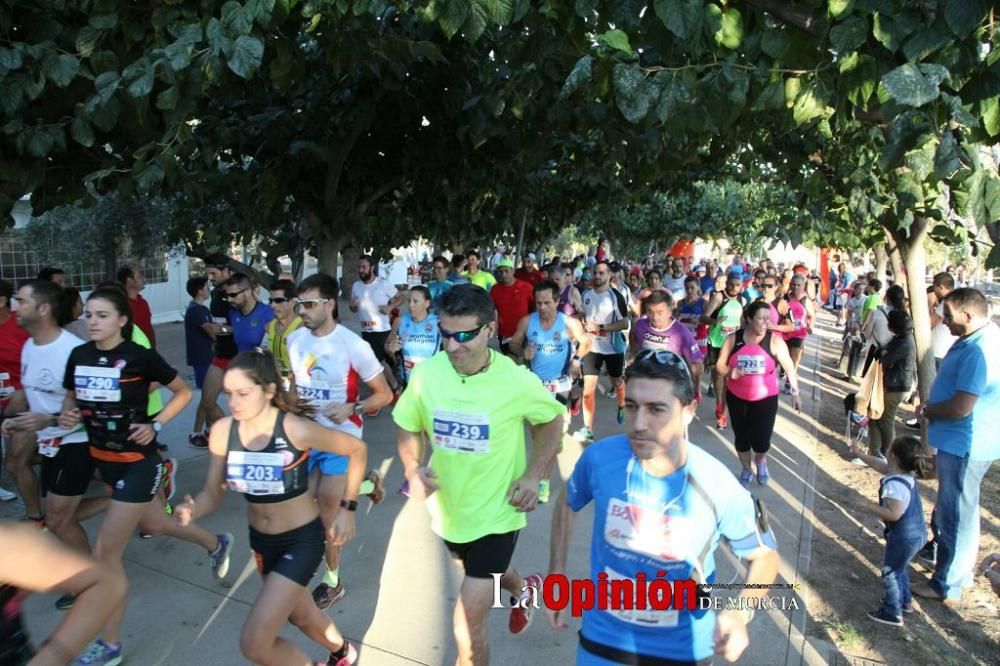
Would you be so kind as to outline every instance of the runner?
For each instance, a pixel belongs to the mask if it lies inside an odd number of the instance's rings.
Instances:
[[[468,250],[465,254],[468,270],[461,274],[463,278],[485,290],[488,292],[496,284],[496,280],[492,274],[486,271],[480,270],[480,255],[478,251],[474,250]]]
[[[778,312],[783,317],[782,326],[772,326],[773,331],[782,331],[793,365],[797,368],[803,354],[805,339],[812,330],[815,317],[815,309],[813,299],[809,297],[806,291],[806,278],[800,274],[795,274],[792,278],[790,284],[790,290],[783,301],[778,305]],[[784,392],[790,395],[792,387],[787,375],[784,386]]]
[[[14,297],[14,289],[12,284],[5,280],[0,280],[0,424],[9,408],[13,414],[15,408],[19,411],[25,411],[21,405],[11,405],[11,399],[21,387],[21,355],[24,344],[31,337],[24,329],[17,325],[17,319],[12,310],[12,301]],[[28,513],[40,518],[40,508],[37,489],[37,480],[30,465],[31,436],[20,435],[12,435],[25,441],[17,446],[27,453],[20,458],[26,458],[23,465],[21,459],[15,459],[16,467],[9,464],[9,470],[15,482],[19,484],[19,477],[25,474],[24,466],[34,484],[23,490],[33,491],[34,505],[26,496],[25,501]],[[10,501],[17,498],[17,494],[0,486],[0,501]],[[3,445],[0,443],[0,469],[3,469]]]
[[[153,330],[151,309],[147,301],[140,295],[145,286],[145,277],[141,268],[134,264],[127,264],[119,269],[117,273],[117,280],[125,289],[128,295],[128,301],[134,324],[140,328],[149,340],[151,348],[155,349],[156,345],[155,330]]]
[[[123,569],[98,562],[32,527],[0,521],[0,601],[0,663],[6,666],[66,664],[94,637],[114,610],[125,599],[126,581]],[[54,588],[76,597],[76,604],[37,652],[32,649],[21,619],[21,605],[26,592],[49,592]]]
[[[639,292],[638,298],[641,312],[641,303],[651,292],[664,289],[661,271],[654,269],[647,272],[645,276],[646,282],[646,287]]]
[[[204,380],[212,361],[215,326],[212,321],[211,311],[204,304],[209,297],[208,282],[206,276],[191,277],[187,282],[186,289],[192,300],[185,311],[184,320],[187,364],[192,367],[196,388],[203,389]],[[203,405],[199,402],[196,412],[192,432],[188,437],[188,443],[198,448],[204,448],[207,444],[203,434],[207,425],[207,418]]]
[[[287,389],[289,385],[288,378],[291,372],[291,367],[289,361],[287,341],[289,336],[302,325],[302,320],[295,312],[295,299],[298,293],[296,286],[291,280],[281,279],[276,282],[269,291],[269,303],[275,314],[275,318],[266,324],[263,342],[261,346],[270,352],[277,362],[279,373],[283,381],[283,386]]]
[[[516,330],[520,321],[533,310],[533,298],[532,284],[514,278],[514,269],[512,260],[506,258],[500,261],[498,268],[500,279],[489,291],[490,297],[496,309],[500,351],[509,357],[516,358],[518,354],[513,353],[510,347],[510,341]]]
[[[666,349],[682,357],[688,365],[691,376],[700,378],[704,370],[703,363],[704,357],[690,329],[673,317],[674,302],[671,293],[664,291],[657,291],[650,294],[645,301],[646,316],[637,320],[631,331],[631,341],[628,354],[629,362],[633,362],[642,349]],[[695,382],[695,403],[701,402],[700,382]]]
[[[542,581],[536,574],[523,579],[510,563],[520,530],[526,526],[526,513],[535,508],[539,483],[555,456],[561,433],[560,417],[564,409],[531,372],[489,348],[489,338],[496,332],[492,303],[484,291],[473,286],[455,286],[442,298],[440,324],[446,354],[438,354],[417,368],[392,414],[398,429],[398,448],[412,499],[426,499],[433,531],[443,539],[452,556],[464,566],[464,577],[454,615],[458,664],[486,664],[489,660],[487,628],[493,593],[492,573],[504,572],[499,585],[520,599],[525,584],[538,585]],[[508,627],[515,635],[525,630],[531,620],[532,608],[513,607]],[[525,423],[531,425],[533,442],[531,460],[526,464]],[[422,442],[425,435],[433,448],[429,466],[423,466]]]
[[[536,256],[532,253],[526,253],[522,259],[522,265],[514,271],[514,278],[527,283],[533,286],[543,279],[542,272],[536,268]],[[493,268],[499,268],[503,262],[498,262]]]
[[[559,311],[563,314],[581,319],[583,315],[582,297],[580,292],[574,284],[575,272],[575,266],[571,263],[563,263],[561,266],[561,273],[557,271],[560,276],[559,282],[561,290],[559,295],[558,306]]]
[[[669,582],[691,579],[708,585],[716,582],[715,551],[723,537],[734,554],[750,563],[742,596],[748,599],[765,597],[757,587],[769,585],[776,579],[780,560],[762,510],[713,456],[685,439],[685,431],[695,415],[693,383],[683,360],[666,350],[644,350],[627,371],[627,410],[626,433],[595,442],[583,452],[556,506],[551,529],[550,574],[566,575],[569,546],[575,513],[594,501],[590,578],[637,579],[641,573],[649,582],[664,574]],[[577,665],[637,664],[710,664],[715,652],[728,661],[736,661],[748,645],[747,624],[754,616],[751,610],[704,611],[604,610],[584,610]],[[556,629],[566,629],[562,612],[549,612],[551,624]]]
[[[703,323],[711,325],[708,341],[708,352],[705,362],[711,367],[712,381],[716,403],[715,408],[716,424],[718,429],[726,429],[729,420],[726,415],[725,374],[717,372],[719,352],[727,337],[740,327],[742,310],[739,300],[740,289],[742,282],[741,278],[732,274],[724,276],[725,283],[722,291],[717,290],[723,278],[722,276],[716,283],[717,289],[710,298],[706,307],[707,315],[701,319]]]
[[[594,414],[596,409],[595,398],[601,369],[606,366],[608,375],[613,382],[617,401],[617,420],[619,424],[624,422],[624,384],[622,377],[626,337],[625,332],[629,326],[628,309],[625,298],[610,285],[610,267],[607,261],[595,262],[593,273],[593,288],[583,294],[585,329],[590,335],[592,340],[591,350],[583,359],[584,390],[583,403],[584,426],[573,435],[576,439],[586,445],[593,441]]]
[[[704,316],[707,299],[700,293],[699,281],[697,277],[692,276],[685,279],[685,298],[679,303],[678,312],[678,318],[692,333],[703,357],[707,354],[708,336],[709,326],[700,322]],[[700,375],[692,375],[699,377],[697,384],[700,387]]]
[[[752,281],[746,286],[741,295],[744,307],[764,297],[764,283],[766,276],[766,270],[758,268],[754,272]]]
[[[402,361],[399,365],[402,385],[406,385],[414,368],[441,350],[441,339],[438,324],[438,315],[430,312],[432,302],[428,288],[424,286],[414,286],[409,290],[408,301],[408,312],[402,313],[393,323],[389,338],[386,343],[386,350],[393,354],[401,354]]]
[[[435,256],[432,262],[432,268],[433,278],[427,285],[432,301],[432,310],[436,313],[438,310],[441,296],[452,287],[455,283],[448,278],[448,271],[450,266],[450,262],[442,256]]]
[[[210,309],[213,319],[213,326],[207,329],[214,337],[214,355],[203,383],[199,408],[204,413],[206,428],[198,438],[189,437],[188,445],[194,448],[203,449],[207,448],[208,428],[224,415],[218,404],[218,398],[222,388],[223,373],[229,362],[238,352],[228,317],[232,306],[227,298],[224,285],[232,276],[228,257],[220,253],[204,257],[206,274],[213,287],[210,296]]]
[[[797,411],[801,409],[797,373],[786,346],[780,337],[769,330],[770,316],[769,306],[764,301],[755,301],[744,310],[744,327],[727,337],[718,355],[717,372],[726,378],[726,398],[733,429],[735,445],[742,466],[739,481],[748,490],[755,466],[758,483],[764,486],[770,479],[766,458],[770,447],[778,405],[778,388],[777,367],[781,365],[791,384],[791,405]]]
[[[92,341],[73,348],[66,363],[63,386],[66,391],[58,424],[67,431],[84,424],[90,444],[88,459],[74,461],[73,472],[79,482],[76,504],[85,490],[95,467],[104,482],[112,487],[111,500],[94,548],[94,555],[100,561],[119,566],[129,537],[141,523],[147,530],[147,520],[169,522],[163,515],[160,488],[165,469],[154,441],[161,428],[183,410],[191,396],[190,390],[174,369],[153,350],[144,348],[123,337],[132,325],[127,299],[121,292],[111,289],[97,289],[88,296],[86,311]],[[190,527],[183,531],[171,528],[170,534],[200,545],[208,552],[214,575],[221,580],[227,573],[233,540],[230,534],[213,535],[200,528]],[[121,662],[122,646],[118,640],[124,611],[122,603],[109,619],[102,636],[75,663],[81,665],[113,665]],[[149,387],[154,382],[164,385],[173,395],[154,420],[147,415]]]
[[[347,666],[357,661],[357,650],[342,636],[332,621],[317,608],[307,589],[308,583],[324,554],[324,541],[339,548],[354,536],[358,491],[366,465],[367,451],[364,442],[345,433],[323,427],[303,417],[304,410],[283,387],[273,355],[262,350],[242,353],[233,360],[225,374],[224,385],[232,414],[212,426],[209,448],[211,455],[205,485],[195,500],[189,495],[176,511],[178,523],[185,525],[217,509],[227,486],[247,499],[251,549],[264,582],[243,627],[240,643],[241,653],[255,664],[304,664],[313,662],[288,640],[277,636],[286,619],[330,652],[327,666]],[[324,527],[309,487],[306,460],[318,453],[337,456],[346,460],[346,482],[338,512],[329,527]]]
[[[558,311],[555,298],[558,291],[557,283],[542,280],[534,288],[534,295],[536,312],[522,318],[511,341],[511,349],[524,360],[526,364],[561,404],[569,406],[573,382],[582,377],[581,360],[590,350],[591,341],[579,321]],[[549,502],[551,468],[545,470],[539,489],[539,503]],[[567,433],[570,419],[564,412],[562,433]],[[563,449],[561,440],[558,453]]]
[[[316,421],[322,426],[360,438],[363,432],[363,413],[375,413],[392,401],[392,393],[384,375],[384,371],[370,345],[353,332],[338,323],[336,317],[338,285],[335,279],[325,274],[317,273],[301,281],[295,301],[303,326],[287,339],[294,388],[299,400],[310,403]],[[340,504],[347,491],[348,458],[319,450],[309,457],[310,484],[319,505],[323,525],[329,530],[340,511]],[[313,591],[313,600],[323,611],[344,597],[346,591],[339,577],[340,545],[331,541],[326,546],[327,569],[322,581]],[[371,471],[361,492],[377,504],[384,497],[378,472]],[[362,381],[373,393],[362,402],[358,397]]]
[[[685,296],[685,284],[686,276],[683,262],[680,258],[674,257],[671,262],[671,273],[663,279],[663,288],[673,296],[674,303],[682,300]]]
[[[386,351],[385,345],[389,336],[391,310],[402,301],[401,295],[397,295],[397,289],[386,280],[378,278],[378,269],[372,257],[365,255],[358,259],[358,272],[359,280],[353,283],[351,293],[350,310],[359,314],[362,338],[369,344],[378,361],[388,372],[384,377],[388,380],[393,393],[399,390],[394,373],[394,360]],[[378,416],[378,409],[367,412],[367,416]]]
[[[247,276],[241,273],[234,273],[225,283],[225,295],[231,306],[227,316],[230,323],[233,340],[239,352],[249,351],[261,345],[269,322],[275,318],[274,310],[268,305],[258,301],[256,287]]]

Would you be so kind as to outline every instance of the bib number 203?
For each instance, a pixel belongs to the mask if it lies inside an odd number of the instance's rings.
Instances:
[[[244,470],[244,479],[248,481],[274,481],[280,478],[274,466],[256,465],[245,465]]]

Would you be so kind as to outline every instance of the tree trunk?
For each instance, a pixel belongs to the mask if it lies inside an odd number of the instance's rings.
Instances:
[[[876,277],[884,284],[886,281],[886,271],[888,264],[888,255],[885,243],[879,243],[874,246],[875,262],[875,267]]]
[[[341,252],[345,244],[345,239],[342,235],[324,234],[319,234],[316,239],[318,267],[318,271],[327,274],[331,276],[336,277]]]
[[[346,246],[342,254],[342,279],[340,284],[341,288],[342,297],[345,303],[349,302],[353,285],[358,279],[358,261],[361,255],[360,248],[353,245]],[[378,258],[374,260],[378,263]]]
[[[917,361],[918,390],[922,404],[926,404],[927,397],[935,374],[935,367],[931,344],[931,334],[930,315],[926,293],[925,275],[926,269],[925,243],[928,224],[928,219],[917,217],[909,229],[909,238],[903,238],[901,230],[892,231],[905,266],[906,281],[910,294],[915,295],[910,300],[910,311],[912,319]]]
[[[902,256],[897,242],[890,231],[885,230],[886,242],[884,246],[887,252],[890,264],[891,265],[895,283],[901,285],[909,298],[909,290],[906,278],[906,273]]]

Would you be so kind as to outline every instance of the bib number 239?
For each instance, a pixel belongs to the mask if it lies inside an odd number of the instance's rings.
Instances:
[[[487,414],[479,413],[470,413],[439,409],[434,411],[434,442],[437,447],[458,452],[484,454],[489,451],[489,419]]]

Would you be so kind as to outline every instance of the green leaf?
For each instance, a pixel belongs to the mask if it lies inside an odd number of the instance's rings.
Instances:
[[[954,37],[944,20],[943,16],[939,14],[936,20],[932,25],[915,31],[903,44],[903,52],[909,62],[917,62],[951,43]]]
[[[995,269],[1000,268],[1000,243],[997,243],[992,247],[985,260],[985,267],[988,269]]]
[[[852,104],[863,109],[867,109],[867,104],[877,85],[877,63],[872,55],[853,52],[840,61],[841,78],[838,84],[841,90],[846,90],[848,99]]]
[[[645,84],[644,74],[637,64],[616,63],[613,72],[613,77],[615,92],[615,103],[628,122],[635,124],[640,122],[648,112],[652,101],[650,97],[648,88]]]
[[[78,72],[80,63],[74,56],[68,55],[60,55],[52,54],[45,58],[43,62],[43,70],[47,78],[53,82],[59,87],[64,88],[71,82]]]
[[[941,180],[946,180],[953,177],[962,170],[968,168],[963,165],[960,154],[958,143],[951,131],[945,131],[942,137],[934,158],[934,171],[936,176]]]
[[[780,79],[769,84],[757,97],[754,101],[751,109],[755,111],[780,110],[785,106],[785,91],[784,82]]]
[[[164,171],[157,163],[148,164],[137,173],[139,174],[133,174],[138,192],[145,194],[149,192],[154,188],[161,183],[164,177]]]
[[[116,97],[112,97],[97,108],[90,116],[92,124],[104,132],[110,132],[115,126],[117,122],[120,110],[120,105]]]
[[[853,8],[854,0],[830,0],[829,5],[829,13],[834,19],[848,12]]]
[[[275,0],[248,0],[246,10],[261,27],[267,27],[271,20],[272,13],[275,6]]]
[[[993,222],[1000,220],[1000,180],[995,173],[990,172],[986,172],[983,189],[984,195],[984,202],[987,209],[988,221]]]
[[[797,125],[805,124],[816,118],[827,117],[834,112],[827,104],[828,95],[820,83],[814,82],[805,87],[795,101],[793,108],[793,118]]]
[[[943,0],[945,21],[956,36],[960,38],[965,37],[983,23],[989,13],[988,3],[983,0]]]
[[[154,74],[153,67],[149,66],[148,61],[136,61],[142,64],[144,68],[140,68],[141,74],[130,83],[127,89],[130,96],[134,98],[141,98],[150,94],[154,85]]]
[[[472,43],[476,42],[487,28],[489,20],[486,8],[482,5],[480,0],[471,0],[469,3],[469,10],[465,21],[462,27],[462,33],[467,42]]]
[[[177,84],[174,84],[157,95],[156,108],[167,111],[175,109],[179,100],[179,88]]]
[[[593,57],[588,54],[580,58],[575,65],[566,79],[560,93],[560,97],[565,99],[572,95],[580,86],[590,81],[592,77],[592,69]]]
[[[868,22],[865,16],[851,16],[830,29],[830,40],[837,52],[843,54],[858,48],[864,44],[867,38],[868,30]]]
[[[701,30],[703,18],[703,0],[655,0],[654,7],[656,15],[672,33],[680,39],[687,40],[693,40]]]
[[[485,5],[488,12],[489,16],[493,23],[503,26],[508,24],[512,20],[514,12],[514,3],[510,0],[486,0]]]
[[[22,65],[23,59],[20,51],[15,48],[13,49],[4,47],[0,47],[0,66],[8,70],[14,70],[19,69]]]
[[[78,143],[86,147],[91,147],[94,143],[95,139],[92,127],[89,122],[82,118],[76,117],[71,126],[71,137]]]
[[[936,152],[939,143],[935,138],[931,138],[920,147],[910,151],[905,154],[904,161],[905,165],[910,169],[918,180],[923,181],[933,172]]]
[[[208,43],[212,50],[213,55],[217,56],[226,52],[231,46],[231,41],[226,37],[224,28],[221,22],[215,18],[211,18],[207,23],[205,32]]]
[[[468,0],[447,0],[447,3],[438,20],[441,28],[446,37],[450,40],[461,28],[465,21],[469,11],[469,5]]]
[[[737,9],[731,7],[722,11],[721,18],[721,26],[714,36],[715,42],[732,51],[738,48],[743,39],[744,31],[742,15]]]
[[[984,128],[988,132],[990,136],[997,136],[1000,132],[1000,96],[994,96],[994,97],[981,101],[979,106]]]
[[[223,25],[229,34],[244,35],[248,35],[252,29],[254,18],[250,11],[246,11],[236,0],[229,0],[222,7],[221,15]]]
[[[119,16],[115,13],[108,13],[110,14],[94,15],[89,17],[89,25],[95,29],[105,31],[114,29],[118,24]]]
[[[232,55],[227,62],[229,69],[243,79],[250,79],[261,65],[264,49],[263,44],[255,37],[244,35],[236,39]]]
[[[668,75],[670,79],[665,82],[656,110],[657,119],[662,123],[675,116],[683,107],[691,102],[692,95],[684,76],[679,72],[661,72],[656,75]]]
[[[83,57],[89,57],[96,49],[104,33],[89,26],[84,26],[79,32],[75,42],[78,53]]]
[[[764,53],[777,60],[781,60],[788,52],[790,45],[790,41],[786,33],[778,28],[766,28],[762,37],[761,43],[761,47]]]
[[[633,51],[627,34],[621,30],[615,29],[604,33],[598,37],[598,41],[612,48],[631,55]]]
[[[925,65],[919,67],[912,63],[907,63],[896,68],[885,74],[882,79],[882,83],[889,94],[898,103],[911,106],[921,106],[937,99],[940,93],[938,84],[948,76],[947,70],[940,66],[935,65],[931,66]],[[923,69],[930,66],[929,70]],[[925,77],[925,72],[930,75]]]

